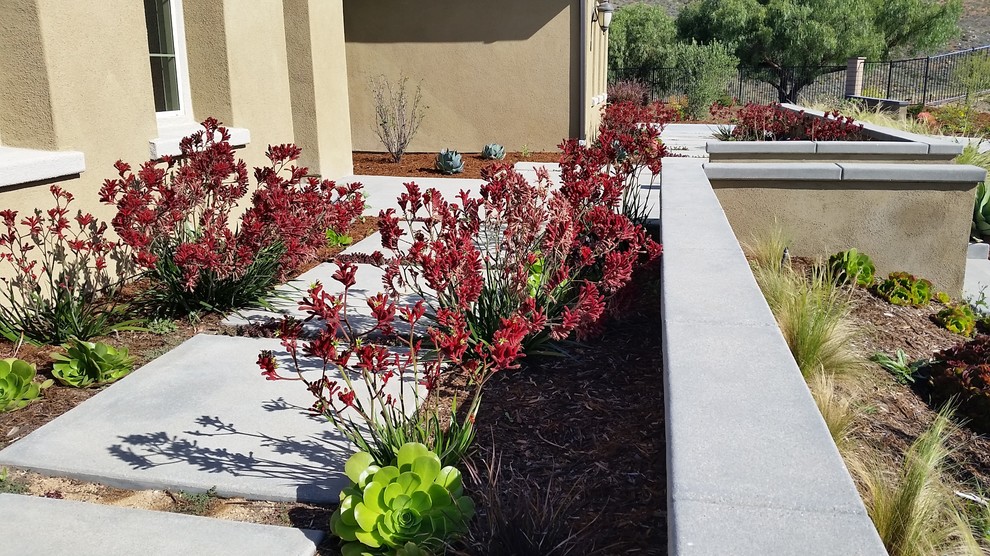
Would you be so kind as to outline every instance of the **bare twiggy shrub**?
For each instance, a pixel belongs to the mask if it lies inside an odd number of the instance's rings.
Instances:
[[[375,106],[376,124],[373,129],[396,163],[400,162],[405,151],[418,129],[424,115],[424,110],[420,106],[422,96],[421,85],[417,85],[414,95],[410,98],[407,88],[408,77],[402,75],[396,84],[391,83],[383,74],[369,80]]]

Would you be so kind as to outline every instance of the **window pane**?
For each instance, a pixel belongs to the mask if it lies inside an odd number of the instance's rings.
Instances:
[[[156,112],[176,111],[180,110],[178,81],[171,13],[171,0],[145,0],[146,22],[148,29],[148,43]]]
[[[153,54],[175,54],[171,14],[171,0],[145,0],[146,22],[148,28],[149,46],[149,52]]]
[[[177,78],[176,61],[174,56],[156,56],[152,55],[151,60],[152,81],[153,81],[156,112],[175,111],[180,110]]]

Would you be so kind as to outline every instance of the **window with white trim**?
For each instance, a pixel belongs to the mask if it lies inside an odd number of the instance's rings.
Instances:
[[[191,98],[186,57],[185,38],[181,0],[145,0],[145,8],[151,71],[156,113],[160,124],[172,122],[192,120]]]

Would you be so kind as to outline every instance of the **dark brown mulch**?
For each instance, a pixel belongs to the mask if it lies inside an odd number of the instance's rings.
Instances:
[[[652,280],[640,281],[636,307],[604,323],[604,335],[585,344],[568,346],[566,356],[527,357],[520,369],[496,375],[487,385],[479,414],[476,462],[502,461],[502,491],[522,492],[531,497],[545,497],[549,488],[552,503],[568,506],[565,515],[572,533],[587,528],[573,541],[578,548],[573,554],[592,554],[593,546],[603,554],[666,554],[665,442],[658,276],[655,272]],[[480,511],[490,502],[476,495]],[[484,489],[475,484],[475,493]]]
[[[519,152],[507,152],[504,160],[496,161],[482,159],[479,153],[461,153],[465,167],[463,173],[446,175],[435,169],[434,164],[437,153],[405,153],[400,163],[394,163],[388,153],[353,152],[354,171],[355,175],[372,175],[412,177],[481,178],[481,170],[495,162],[499,162],[511,165],[521,161],[538,162],[559,162],[560,152],[533,152],[525,156]]]

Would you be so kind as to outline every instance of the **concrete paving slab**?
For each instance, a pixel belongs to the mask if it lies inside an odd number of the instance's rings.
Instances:
[[[314,399],[301,383],[293,381],[266,381],[255,363],[261,349],[274,351],[282,369],[292,368],[279,340],[198,335],[0,452],[0,464],[131,489],[179,489],[199,493],[215,487],[220,496],[278,501],[337,502],[339,490],[348,483],[342,467],[354,449],[325,419],[307,412]],[[403,382],[393,379],[387,386],[394,397],[404,393],[410,411],[415,405],[414,396],[425,394],[409,376]],[[318,376],[313,360],[301,360],[308,374]],[[338,371],[330,370],[327,378],[340,378]],[[366,400],[368,395],[358,388],[358,396]]]
[[[0,534],[4,539],[0,549],[3,554],[23,556],[43,556],[71,554],[75,556],[128,556],[139,554],[146,556],[206,555],[215,556],[312,556],[324,536],[324,532],[220,520],[179,514],[124,508],[72,501],[0,493],[0,512],[4,517],[0,524]]]

